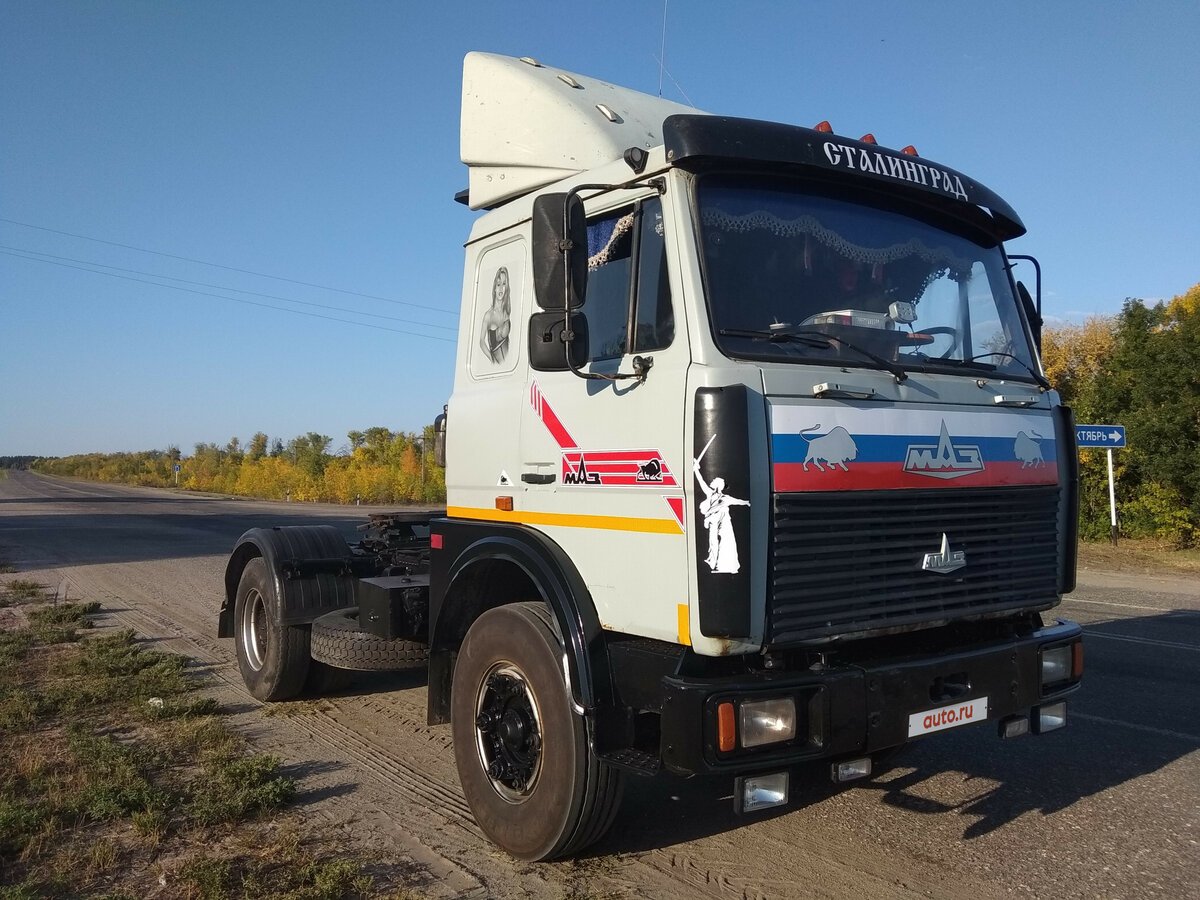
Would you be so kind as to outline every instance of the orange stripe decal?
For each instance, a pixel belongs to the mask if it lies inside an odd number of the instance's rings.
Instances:
[[[687,646],[691,646],[690,635],[690,612],[688,604],[677,604],[677,611],[678,635],[678,642],[683,645]]]
[[[447,510],[447,517],[522,524],[676,535],[684,534],[684,530],[676,520],[632,517],[570,514],[542,512],[524,510],[504,511],[493,509],[449,506]]]

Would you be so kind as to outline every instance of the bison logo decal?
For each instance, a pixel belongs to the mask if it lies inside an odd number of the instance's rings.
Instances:
[[[858,450],[854,440],[843,426],[835,426],[828,434],[810,439],[806,435],[821,428],[819,424],[800,430],[799,435],[809,444],[802,466],[803,471],[808,471],[808,463],[812,462],[820,471],[828,471],[820,464],[823,459],[831,471],[835,465],[848,472],[847,462],[857,459]]]
[[[1023,431],[1019,431],[1016,436],[1014,446],[1014,455],[1022,464],[1022,469],[1046,465],[1038,440],[1042,437],[1035,432],[1031,436]]]

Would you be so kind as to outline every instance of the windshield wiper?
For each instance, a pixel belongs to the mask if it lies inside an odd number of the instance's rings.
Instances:
[[[963,360],[940,360],[936,361],[963,367],[972,367],[991,372],[995,371],[1000,367],[996,364],[980,362],[982,360],[991,357],[1003,357],[1012,360],[1027,371],[1038,385],[1045,390],[1051,390],[1052,386],[1043,376],[1018,357],[1012,354],[1004,352],[990,352],[971,357]]]
[[[778,330],[756,330],[723,328],[717,333],[722,336],[742,337],[773,342],[793,342],[819,349],[826,349],[830,346],[826,340],[819,340],[797,332]]]
[[[717,333],[723,336],[742,337],[773,342],[788,342],[797,343],[816,349],[828,349],[834,341],[862,355],[893,375],[897,383],[903,383],[909,376],[902,367],[881,357],[866,349],[839,336],[819,331],[778,329],[769,331],[734,329],[720,329]]]

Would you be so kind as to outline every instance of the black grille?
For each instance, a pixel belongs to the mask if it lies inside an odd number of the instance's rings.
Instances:
[[[776,495],[774,500],[772,575],[767,643],[780,644],[1020,609],[1045,609],[1057,603],[1057,486],[965,489],[830,492]],[[945,532],[952,551],[965,550],[966,566],[948,575],[921,570],[925,554],[938,552]]]

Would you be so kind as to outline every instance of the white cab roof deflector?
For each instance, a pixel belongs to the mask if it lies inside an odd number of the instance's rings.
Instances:
[[[471,51],[464,59],[460,140],[460,158],[469,168],[469,206],[473,209],[491,207],[570,176],[618,160],[630,146],[648,149],[662,144],[662,122],[669,114],[697,114],[700,110],[585,76],[511,57]]]

